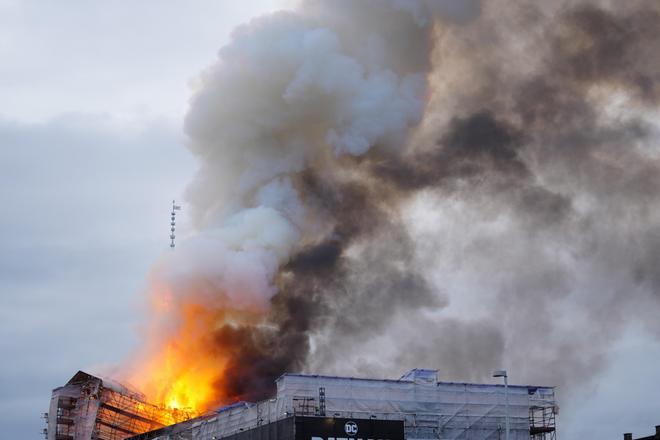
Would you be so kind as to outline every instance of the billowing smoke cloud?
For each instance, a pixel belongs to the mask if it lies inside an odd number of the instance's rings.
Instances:
[[[462,26],[439,26],[434,36],[433,69],[429,77],[431,93],[423,121],[400,157],[367,156],[360,166],[377,183],[374,196],[383,201],[382,193],[400,203],[396,212],[404,216],[417,249],[410,265],[423,273],[438,291],[445,293],[450,306],[434,312],[424,309],[390,311],[381,315],[381,326],[365,325],[360,336],[351,335],[342,327],[346,312],[318,334],[327,344],[311,359],[313,369],[327,368],[336,373],[351,367],[359,374],[380,373],[390,375],[413,365],[438,366],[448,378],[481,380],[497,365],[508,365],[520,381],[565,385],[587,380],[603,366],[610,345],[632,320],[658,332],[652,317],[660,299],[651,267],[657,266],[658,204],[657,96],[660,62],[650,54],[660,46],[660,10],[655,2],[637,2],[622,9],[609,2],[572,2],[551,6],[523,2],[502,4],[490,2],[478,18]],[[332,350],[344,340],[340,360]],[[354,316],[366,313],[358,307]]]
[[[496,367],[509,366],[518,380],[563,385],[582,381],[601,368],[609,346],[624,329],[632,313],[653,332],[660,332],[655,313],[660,305],[660,191],[657,115],[660,91],[660,6],[654,1],[515,2],[375,1],[307,1],[295,12],[261,17],[240,28],[200,79],[185,123],[190,147],[202,166],[187,195],[200,232],[165,261],[161,275],[172,304],[154,323],[158,338],[181,338],[181,311],[192,303],[214,312],[193,335],[222,364],[221,373],[212,379],[220,401],[263,398],[272,392],[272,381],[285,371],[307,370],[322,373],[395,375],[410,367],[438,367],[447,379],[480,380]]]

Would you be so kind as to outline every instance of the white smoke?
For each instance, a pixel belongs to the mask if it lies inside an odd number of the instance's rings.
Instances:
[[[276,291],[272,283],[274,275],[302,239],[319,231],[319,220],[306,211],[290,176],[319,161],[335,161],[343,155],[360,156],[376,146],[384,150],[403,149],[408,130],[420,120],[425,103],[426,83],[423,62],[418,70],[401,73],[402,59],[411,54],[388,53],[388,29],[375,26],[358,33],[364,14],[378,13],[423,41],[430,29],[427,22],[421,24],[404,8],[393,7],[385,2],[371,1],[357,7],[351,2],[324,3],[310,1],[296,13],[283,12],[255,19],[234,32],[230,43],[220,50],[217,61],[205,70],[196,84],[185,126],[190,148],[200,159],[201,168],[187,194],[199,232],[195,237],[180,245],[170,264],[170,284],[181,285],[178,293],[185,296],[190,282],[203,279],[237,304],[258,304],[264,309]],[[350,40],[346,38],[347,25],[352,28]],[[421,2],[414,10],[425,7]]]

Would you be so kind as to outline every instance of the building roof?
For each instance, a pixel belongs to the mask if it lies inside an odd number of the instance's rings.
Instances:
[[[437,373],[438,370],[428,370],[414,369],[404,375],[399,379],[388,379],[368,378],[344,376],[322,375],[298,373],[284,373],[276,379],[276,383],[282,381],[284,378],[289,377],[312,378],[326,380],[346,380],[393,383],[409,383],[414,381],[411,379],[403,379],[412,371],[434,371]],[[452,381],[436,381],[436,384],[449,385],[454,385],[480,387],[503,387],[503,383],[494,383],[490,384]],[[541,389],[549,389],[554,390],[555,386],[536,385],[508,384],[509,387],[514,388]]]

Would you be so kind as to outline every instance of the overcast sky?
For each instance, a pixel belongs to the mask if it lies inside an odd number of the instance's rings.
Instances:
[[[195,169],[195,162],[184,146],[181,128],[191,81],[212,60],[235,26],[257,15],[290,5],[288,0],[212,1],[121,1],[91,2],[79,0],[52,1],[0,0],[0,185],[2,249],[0,260],[0,420],[2,438],[38,439],[45,424],[39,416],[48,409],[51,390],[67,381],[80,368],[93,373],[121,360],[136,348],[146,276],[157,256],[168,250],[169,207],[172,198],[179,198]],[[660,421],[660,400],[658,396],[660,345],[633,331],[612,349],[612,364],[600,381],[571,394],[581,396],[565,402],[559,389],[561,439],[594,438],[620,438],[622,432],[633,431],[635,436],[648,435]],[[180,219],[185,233],[185,205]]]
[[[48,409],[51,390],[67,381],[79,368],[95,372],[120,361],[136,346],[146,275],[159,254],[168,250],[169,209],[172,199],[180,197],[195,168],[195,162],[183,145],[182,120],[186,108],[190,80],[212,61],[234,27],[252,17],[284,6],[286,2],[270,0],[244,2],[126,1],[91,2],[68,0],[57,2],[0,0],[0,199],[3,208],[0,223],[3,251],[0,255],[0,414],[1,438],[37,439],[45,425],[39,416]],[[185,210],[180,217],[185,229]]]

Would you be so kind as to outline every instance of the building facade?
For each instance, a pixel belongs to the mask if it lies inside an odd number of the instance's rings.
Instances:
[[[145,401],[143,396],[113,381],[101,378],[79,371],[63,386],[53,390],[49,411],[46,415],[47,427],[44,432],[46,440],[121,440],[141,433],[181,422],[190,417],[187,413],[160,408]]]
[[[189,421],[132,437],[131,440],[215,440],[220,439],[243,440],[271,440],[278,439],[309,440],[394,439],[392,434],[388,437],[368,437],[364,423],[395,423],[403,428],[403,439],[504,439],[507,414],[510,426],[510,440],[554,439],[557,408],[553,387],[518,385],[509,385],[506,397],[504,385],[443,382],[437,381],[437,371],[416,369],[396,380],[388,380],[295,374],[285,374],[277,380],[277,394],[271,399],[256,403],[241,402]],[[297,426],[332,426],[332,432],[302,430]],[[355,436],[341,431],[347,422],[355,423],[358,432]]]

